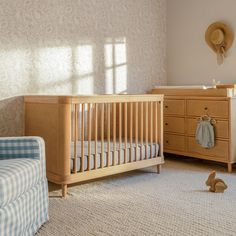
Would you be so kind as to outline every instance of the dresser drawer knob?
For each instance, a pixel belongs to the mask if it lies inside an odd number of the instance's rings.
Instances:
[[[203,108],[206,110],[208,110],[208,107]]]
[[[166,141],[167,145],[169,142],[167,139]]]
[[[166,126],[168,126],[168,123],[165,123]]]
[[[165,107],[166,108],[168,108],[167,104]]]

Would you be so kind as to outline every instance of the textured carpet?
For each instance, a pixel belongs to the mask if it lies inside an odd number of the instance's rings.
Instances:
[[[109,177],[102,180],[69,188],[70,195],[66,200],[58,197],[60,191],[54,191],[50,193],[50,221],[41,228],[37,236],[46,235],[96,235],[100,236],[107,235],[182,235],[215,235],[236,235],[236,177],[235,173],[231,174],[226,173],[226,169],[222,167],[192,160],[191,161],[183,160],[177,161],[172,159],[167,161],[161,174],[157,175],[154,168],[147,169],[144,171],[137,171],[113,177]],[[217,194],[208,192],[204,183],[209,173],[214,167],[218,172],[218,176],[224,179],[229,187],[224,194]]]

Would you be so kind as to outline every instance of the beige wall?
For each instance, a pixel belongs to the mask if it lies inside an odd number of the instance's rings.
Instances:
[[[204,38],[205,31],[209,25],[215,21],[223,21],[229,24],[236,31],[236,0],[167,0],[168,9],[167,12],[167,31],[168,39],[167,43],[168,67],[168,84],[171,85],[196,84],[210,84],[213,78],[221,81],[221,83],[236,83],[236,43],[234,43],[228,56],[223,65],[219,66],[216,63],[216,56],[207,45]]]
[[[166,82],[166,0],[33,0],[1,0],[0,5],[0,99],[20,94],[36,93],[45,94],[80,94],[103,93],[114,93],[127,92],[131,93],[146,92],[154,85]]]

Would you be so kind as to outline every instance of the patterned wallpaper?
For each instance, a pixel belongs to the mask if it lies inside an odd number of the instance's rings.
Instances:
[[[23,102],[23,97],[12,97],[14,98],[5,99],[0,102],[0,137],[11,136],[19,136],[23,135],[24,127],[24,123]]]
[[[84,94],[125,93],[142,93],[151,89],[155,84],[166,84],[166,0],[0,0],[0,99],[23,94]]]

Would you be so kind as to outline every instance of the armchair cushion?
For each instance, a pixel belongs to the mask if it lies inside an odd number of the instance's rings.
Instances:
[[[24,158],[35,159],[40,161],[41,177],[45,177],[46,179],[46,174],[45,153],[45,145],[43,139],[39,137],[11,137],[7,138],[0,138],[0,161],[2,160],[20,158]]]
[[[18,197],[29,189],[36,185],[41,179],[40,168],[40,161],[35,159],[21,158],[16,159],[0,160],[0,207],[3,207]]]

